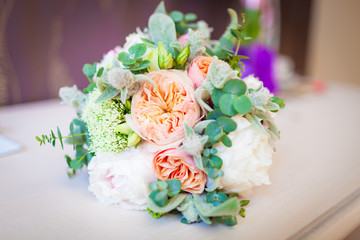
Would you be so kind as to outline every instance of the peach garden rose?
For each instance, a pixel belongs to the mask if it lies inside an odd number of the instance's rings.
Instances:
[[[137,130],[143,139],[149,142],[161,147],[161,149],[178,146],[185,136],[184,127],[184,121],[192,127],[201,119],[201,109],[195,99],[194,86],[185,72],[178,70],[161,70],[151,72],[147,74],[156,84],[156,90],[150,82],[145,82],[140,91],[133,96],[131,116]]]
[[[178,151],[176,148],[166,149],[167,150],[160,151],[155,155],[153,161],[153,165],[155,176],[164,181],[168,179],[176,178],[180,180],[181,184],[181,189],[190,193],[197,194],[201,194],[204,189],[206,181],[206,174],[202,171],[196,167],[192,156],[189,155],[182,151]]]
[[[202,83],[205,79],[210,65],[215,58],[214,57],[210,57],[200,56],[192,60],[189,66],[188,71],[188,75],[189,77],[195,85],[197,89],[198,88],[202,86]]]

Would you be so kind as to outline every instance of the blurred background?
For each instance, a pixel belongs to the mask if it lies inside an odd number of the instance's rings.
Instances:
[[[57,97],[60,86],[77,84],[81,89],[89,83],[82,73],[83,64],[101,60],[103,54],[117,45],[123,45],[127,35],[133,32],[137,26],[143,29],[147,24],[147,20],[160,0],[64,0],[60,1],[42,0],[23,1],[19,0],[0,0],[0,105],[8,105]],[[295,88],[293,82],[308,82],[315,81],[317,88],[321,88],[327,81],[339,81],[359,84],[360,80],[356,75],[357,53],[360,53],[360,32],[354,24],[360,22],[358,11],[360,4],[359,0],[301,0],[272,0],[266,1],[220,0],[165,0],[167,11],[178,10],[186,13],[193,12],[198,15],[198,20],[205,20],[214,30],[211,37],[215,39],[220,37],[229,20],[226,8],[234,8],[238,13],[251,9],[261,10],[262,33],[258,38],[261,43],[278,54],[280,60],[272,67],[280,70],[277,81],[282,81],[281,88]]]

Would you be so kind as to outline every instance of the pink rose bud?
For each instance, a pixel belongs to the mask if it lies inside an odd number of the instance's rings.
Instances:
[[[187,39],[189,38],[189,34],[187,33],[183,35],[178,38],[179,43],[180,41],[185,47],[187,44]]]
[[[192,60],[188,69],[188,75],[189,77],[195,85],[196,87],[197,88],[202,86],[202,82],[205,80],[209,67],[210,63],[216,58],[212,57],[208,57],[200,56]]]

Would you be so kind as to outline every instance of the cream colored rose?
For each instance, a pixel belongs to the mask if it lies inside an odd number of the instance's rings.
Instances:
[[[228,135],[232,142],[232,147],[228,148],[221,143],[214,145],[218,151],[217,155],[222,158],[223,162],[222,169],[224,173],[224,176],[220,178],[220,184],[227,193],[234,192],[241,193],[255,186],[266,184],[270,184],[268,173],[268,170],[272,163],[272,149],[268,142],[268,137],[259,131],[255,129],[249,121],[240,115],[238,115],[232,118],[237,124],[237,129]]]
[[[150,182],[156,181],[156,178],[153,174],[152,166],[151,166],[153,155],[142,149],[142,147],[138,147],[137,149],[133,148],[117,153],[106,153],[98,152],[94,158],[91,161],[88,168],[89,172],[89,180],[90,182],[89,191],[94,193],[99,201],[104,204],[119,204],[125,209],[144,210],[146,206],[146,201],[147,197],[150,192],[148,186]]]

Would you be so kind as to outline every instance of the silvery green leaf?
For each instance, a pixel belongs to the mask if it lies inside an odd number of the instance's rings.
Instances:
[[[96,100],[95,103],[100,103],[107,100],[114,98],[115,96],[119,94],[119,90],[118,90],[115,88],[109,85],[101,94]]]
[[[157,87],[156,83],[149,77],[145,75],[141,74],[137,74],[136,76],[135,74],[135,80],[140,82],[141,81],[147,81],[151,84],[153,85],[154,91],[156,91]]]
[[[177,210],[181,212],[186,219],[187,219],[188,223],[197,222],[199,217],[199,214],[193,202],[193,199],[191,195],[188,195],[181,204],[177,208]]]
[[[185,122],[184,125],[185,132],[186,136],[193,136],[195,133],[193,129]]]
[[[122,88],[121,91],[120,98],[121,102],[125,104],[127,97],[127,93],[128,91],[126,87]]]
[[[238,213],[241,207],[239,202],[237,198],[235,197],[229,199],[224,202],[220,205],[216,207],[212,204],[211,203],[207,203],[205,199],[205,195],[193,195],[194,203],[195,206],[198,212],[205,217],[209,217],[234,216]]]
[[[273,102],[268,102],[265,107],[267,109],[271,111],[279,111],[280,109],[279,105],[277,103]]]
[[[199,134],[203,134],[202,133],[209,123],[210,124],[212,122],[216,121],[212,119],[208,120],[204,120],[196,124],[194,128],[194,131]]]
[[[202,87],[195,89],[195,95],[196,99],[198,102],[200,106],[201,106],[208,111],[213,111],[213,109],[206,103],[205,102],[203,99],[204,93],[206,98],[207,97],[210,96],[206,89],[205,89]]]
[[[174,49],[169,44],[177,40],[176,37],[175,23],[173,21],[170,17],[163,13],[155,13],[150,16],[149,21],[149,30],[152,37],[155,43],[157,44],[160,42],[162,42],[166,50],[174,56]]]
[[[204,171],[204,168],[201,155],[197,156],[194,156],[194,160],[196,165],[200,170]]]
[[[259,118],[255,115],[251,114],[246,114],[245,117],[256,129],[263,133],[268,137],[270,137],[269,133],[267,132],[261,123]]]
[[[162,13],[166,14],[167,13],[166,10],[165,6],[164,1],[161,1],[156,8],[154,13]]]
[[[182,43],[178,41],[175,41],[170,43],[170,47],[172,47],[176,49],[180,52],[184,49],[184,47]]]
[[[179,194],[178,194],[169,200],[167,204],[165,206],[161,207],[160,207],[156,204],[149,198],[147,200],[147,204],[148,208],[154,212],[163,213],[169,212],[179,206],[185,198],[186,198],[187,194],[181,193]]]
[[[269,129],[268,130],[273,133],[279,138],[280,138],[280,135],[278,130],[273,120],[268,116],[264,113],[259,111],[255,111],[254,114],[261,119],[266,120],[269,125]]]

